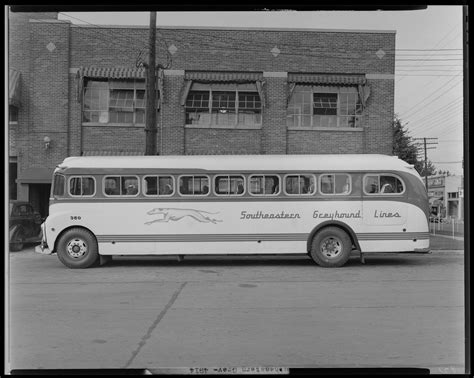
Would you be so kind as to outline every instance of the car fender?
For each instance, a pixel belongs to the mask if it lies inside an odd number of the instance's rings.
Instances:
[[[10,242],[14,241],[12,239],[16,232],[21,232],[22,228],[21,225],[17,225],[19,224],[12,226],[9,229],[9,238]]]

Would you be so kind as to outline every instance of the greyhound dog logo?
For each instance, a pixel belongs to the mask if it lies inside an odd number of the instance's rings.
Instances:
[[[152,215],[162,215],[162,217],[145,223],[147,225],[157,222],[162,222],[177,221],[185,217],[190,217],[200,222],[205,223],[215,223],[223,221],[210,216],[210,214],[218,214],[200,210],[191,209],[171,208],[155,208],[147,212],[147,214]]]

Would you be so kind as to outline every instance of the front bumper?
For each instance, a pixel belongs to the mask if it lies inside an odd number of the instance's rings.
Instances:
[[[50,255],[54,253],[48,248],[47,244],[42,241],[41,244],[35,247],[35,252],[38,253],[46,255]]]

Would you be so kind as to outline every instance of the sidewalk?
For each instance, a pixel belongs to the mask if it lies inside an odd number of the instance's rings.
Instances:
[[[464,250],[464,237],[456,236],[451,236],[443,234],[443,235],[438,234],[434,235],[431,232],[430,237],[430,248],[432,251],[441,250]]]

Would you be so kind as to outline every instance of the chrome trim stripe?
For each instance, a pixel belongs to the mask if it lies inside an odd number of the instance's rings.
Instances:
[[[307,241],[309,233],[298,233],[278,234],[274,234],[160,234],[116,235],[97,235],[97,239],[99,243],[109,243],[114,242],[118,243],[129,242],[248,242],[271,241]],[[402,232],[400,233],[361,233],[356,235],[359,241],[406,240],[411,240],[415,239],[420,240],[429,239],[429,232]]]

